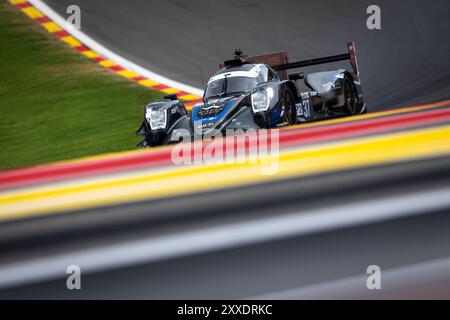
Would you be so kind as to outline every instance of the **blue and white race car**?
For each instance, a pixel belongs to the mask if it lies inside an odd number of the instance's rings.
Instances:
[[[353,115],[367,112],[362,93],[354,42],[348,42],[348,53],[296,62],[288,62],[287,53],[283,52],[250,57],[246,57],[237,49],[234,59],[225,61],[220,70],[209,79],[204,91],[203,102],[196,105],[188,112],[185,106],[175,95],[169,95],[161,100],[152,101],[144,107],[144,121],[136,133],[145,137],[138,147],[165,145],[178,142],[187,135],[191,137],[206,135],[212,132],[219,132],[223,135],[233,129],[241,130],[282,127],[300,123],[341,116]],[[344,69],[311,73],[297,72],[288,74],[287,70],[346,60],[350,60],[352,71]],[[302,92],[296,83],[302,79],[308,89]]]

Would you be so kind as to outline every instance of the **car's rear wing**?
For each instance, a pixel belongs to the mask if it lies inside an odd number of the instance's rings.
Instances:
[[[261,55],[253,56],[241,56],[242,60],[238,58],[234,60],[225,61],[225,63],[218,65],[221,69],[230,63],[236,61],[239,65],[240,61],[246,61],[253,64],[265,64],[273,68],[274,66],[285,64],[289,62],[287,52],[276,52],[278,53],[273,53]],[[281,79],[287,79],[288,77],[286,69],[277,71]]]
[[[284,64],[274,65],[273,67],[275,70],[280,71],[291,69],[304,67],[316,65],[341,61],[349,60],[354,72],[354,76],[359,80],[359,70],[357,60],[355,43],[353,41],[347,43],[348,49],[348,53],[341,54],[337,55],[318,58],[300,61],[283,63]]]
[[[289,62],[288,56],[288,52],[277,52],[279,53],[274,53],[255,56],[245,57],[245,60],[251,63],[255,64],[262,63],[260,64],[265,64],[273,68],[276,66],[286,64]],[[277,72],[281,79],[286,79],[288,78],[287,71],[284,69],[279,69],[281,70],[277,70]]]
[[[327,63],[349,60],[354,72],[355,78],[359,80],[359,72],[356,54],[356,48],[354,42],[347,42],[348,49],[348,53],[325,57],[293,62],[289,62],[288,56],[287,52],[280,52],[254,56],[241,56],[240,54],[233,60],[226,61],[224,64],[220,64],[220,68],[223,68],[227,65],[232,65],[233,63],[242,64],[242,61],[246,61],[255,64],[261,63],[269,66],[276,70],[281,79],[288,79],[287,70],[291,69],[304,67]]]

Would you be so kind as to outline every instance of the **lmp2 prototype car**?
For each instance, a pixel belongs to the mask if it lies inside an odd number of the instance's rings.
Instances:
[[[161,100],[152,101],[145,106],[143,123],[136,133],[145,137],[138,147],[165,145],[178,142],[188,136],[192,139],[197,136],[202,136],[214,131],[225,135],[231,129],[240,129],[245,131],[249,129],[274,128],[334,117],[364,113],[367,111],[361,89],[359,73],[354,42],[348,42],[348,53],[296,62],[288,62],[288,57],[286,52],[249,57],[244,57],[240,51],[236,50],[234,59],[225,61],[221,68],[208,82],[204,91],[203,102],[195,105],[189,113],[182,102],[174,95],[169,95]],[[287,74],[288,70],[349,59],[353,72],[343,69],[310,73],[305,76],[303,72]],[[300,92],[296,82],[302,78],[310,91]]]

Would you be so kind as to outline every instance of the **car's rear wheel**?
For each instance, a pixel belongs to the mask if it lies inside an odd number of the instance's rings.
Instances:
[[[283,101],[283,106],[285,111],[286,117],[286,119],[289,125],[292,125],[297,123],[297,114],[296,110],[294,94],[292,92],[289,88],[285,88],[284,90]]]
[[[352,80],[347,78],[346,77],[344,84],[344,90],[345,108],[345,112],[349,115],[353,115],[357,113],[357,102],[358,102],[356,90],[355,86]]]

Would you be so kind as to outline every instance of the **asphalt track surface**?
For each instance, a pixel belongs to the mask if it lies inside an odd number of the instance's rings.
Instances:
[[[219,63],[231,57],[236,47],[249,54],[260,54],[270,52],[287,51],[291,61],[345,53],[347,40],[356,41],[364,94],[370,111],[442,100],[450,97],[450,44],[448,40],[450,27],[450,4],[447,0],[421,1],[376,1],[381,9],[381,30],[368,30],[366,26],[366,9],[373,2],[355,0],[333,1],[286,0],[274,1],[240,0],[222,1],[195,0],[191,1],[177,0],[161,1],[127,0],[112,1],[106,0],[45,0],[63,16],[69,4],[78,4],[82,11],[82,30],[107,47],[142,66],[175,80],[202,88],[205,81],[217,71]],[[343,66],[336,63],[333,68]]]
[[[380,213],[393,211],[395,206],[386,207],[382,204],[397,199],[411,199],[404,204],[405,214],[392,219],[382,219],[294,233],[263,241],[200,251],[167,254],[164,258],[126,263],[110,270],[100,270],[83,276],[83,291],[68,291],[65,287],[65,274],[53,275],[37,283],[16,281],[11,287],[0,290],[0,298],[285,298],[417,298],[450,297],[449,257],[450,253],[450,208],[445,201],[450,182],[450,157],[443,156],[430,159],[415,160],[289,179],[255,185],[99,208],[94,208],[35,219],[0,224],[0,266],[34,260],[38,268],[40,259],[58,257],[68,252],[95,253],[96,248],[125,244],[126,250],[133,251],[133,242],[153,244],[158,237],[171,236],[192,232],[202,232],[222,226],[237,225],[290,215],[299,217],[320,212],[336,215],[341,212],[379,208]],[[48,4],[63,14],[68,4],[80,3],[83,16],[83,31],[110,48],[133,61],[178,81],[201,86],[199,66],[206,79],[236,47],[255,54],[271,51],[287,50],[292,60],[341,53],[347,40],[356,40],[364,90],[371,111],[450,98],[450,81],[448,1],[382,1],[382,31],[370,31],[365,28],[365,10],[370,3],[363,1],[316,2],[296,1],[226,1],[214,4],[210,1],[166,1],[159,3],[144,1],[67,1],[47,0]],[[378,264],[386,274],[382,292],[368,291],[365,287],[367,265]],[[427,210],[413,200],[426,194],[435,195],[428,198]],[[32,268],[25,270],[28,275],[33,273]]]

